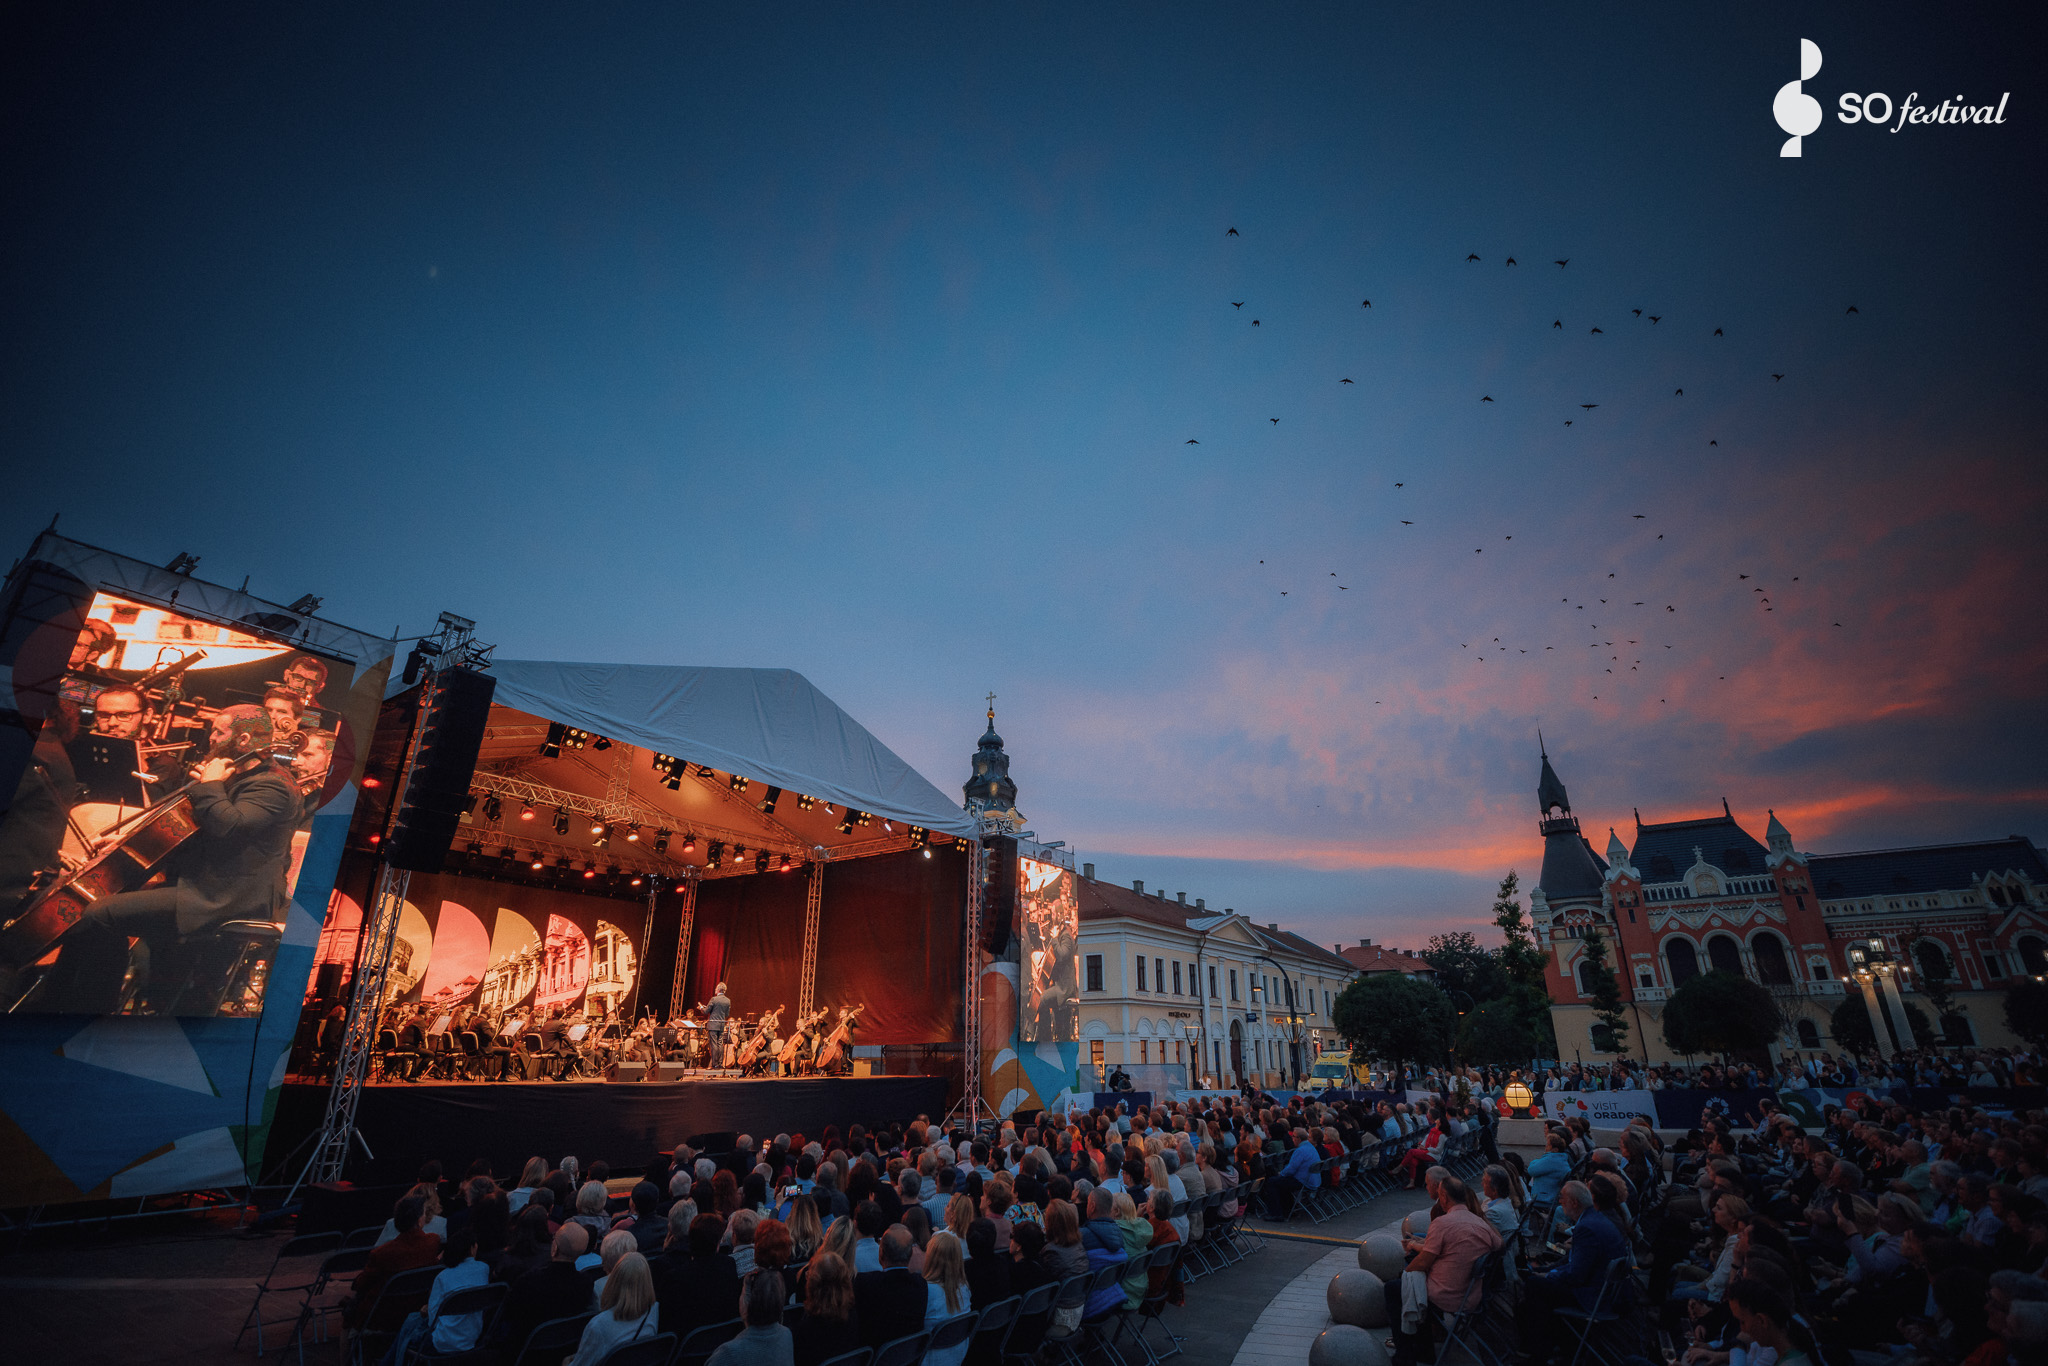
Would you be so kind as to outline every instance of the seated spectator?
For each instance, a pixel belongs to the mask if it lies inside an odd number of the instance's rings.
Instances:
[[[1613,1262],[1626,1259],[1627,1251],[1615,1226],[1605,1218],[1594,1216],[1592,1193],[1582,1182],[1566,1182],[1559,1190],[1560,1220],[1574,1229],[1566,1264],[1550,1272],[1523,1277],[1524,1295],[1516,1311],[1517,1335],[1529,1360],[1540,1363],[1552,1360],[1559,1345],[1560,1323],[1553,1311],[1566,1305],[1589,1310],[1599,1301]]]
[[[552,1319],[572,1316],[587,1311],[591,1296],[590,1282],[574,1267],[587,1245],[587,1230],[572,1223],[557,1231],[552,1240],[550,1261],[536,1270],[527,1272],[511,1283],[501,1321],[504,1330],[498,1338],[515,1354],[535,1327]]]
[[[667,1239],[667,1218],[657,1210],[661,1192],[654,1183],[643,1180],[635,1185],[631,1193],[631,1209],[613,1222],[613,1230],[623,1229],[632,1233],[639,1251],[648,1256],[657,1254]]]
[[[913,1249],[909,1231],[900,1225],[888,1229],[881,1239],[879,1251],[880,1269],[855,1275],[854,1286],[856,1320],[862,1345],[872,1347],[922,1330],[928,1299],[925,1283],[909,1266]]]
[[[741,1277],[751,1274],[755,1267],[754,1258],[753,1238],[760,1222],[760,1215],[754,1210],[742,1208],[731,1214],[727,1221],[724,1245],[730,1254]]]
[[[985,1308],[1012,1295],[1012,1257],[998,1254],[999,1230],[995,1221],[985,1217],[974,1220],[969,1227],[966,1240],[966,1274],[974,1302]]]
[[[596,1309],[602,1302],[602,1297],[608,1278],[625,1254],[638,1250],[631,1232],[623,1230],[615,1230],[604,1238],[600,1245],[600,1259],[599,1274],[592,1284],[592,1291],[589,1308]]]
[[[431,1183],[422,1183],[414,1186],[405,1194],[422,1198],[424,1204],[420,1227],[427,1233],[446,1240],[447,1232],[447,1219],[442,1215],[438,1187]],[[380,1247],[398,1237],[399,1231],[394,1220],[388,1217],[374,1245]]]
[[[1124,1240],[1115,1218],[1115,1205],[1118,1193],[1113,1193],[1105,1187],[1097,1187],[1089,1193],[1087,1204],[1088,1219],[1081,1231],[1081,1245],[1086,1252],[1120,1253],[1124,1252]]]
[[[738,1311],[744,1325],[739,1335],[714,1349],[705,1366],[794,1366],[794,1344],[792,1331],[781,1322],[785,1296],[780,1275],[760,1274],[750,1278],[743,1289]]]
[[[1057,1299],[1053,1323],[1046,1336],[1055,1338],[1073,1334],[1081,1324],[1086,1298],[1086,1279],[1090,1265],[1089,1252],[1083,1247],[1079,1214],[1070,1202],[1055,1199],[1047,1207],[1044,1225],[1046,1244],[1040,1255],[1040,1262],[1053,1280],[1063,1283],[1066,1287]]]
[[[821,1252],[811,1259],[803,1272],[803,1314],[793,1329],[794,1366],[811,1366],[861,1347],[855,1313],[853,1272],[845,1260],[832,1252]]]
[[[687,1228],[687,1256],[679,1256],[673,1240],[665,1253],[653,1264],[654,1282],[666,1329],[681,1339],[699,1327],[728,1320],[740,1294],[740,1276],[732,1258],[719,1248],[726,1225],[718,1215],[700,1214]]]
[[[1046,1232],[1042,1223],[1018,1223],[1013,1225],[1008,1249],[1009,1255],[1008,1279],[1011,1293],[1022,1295],[1053,1279],[1053,1274],[1044,1263],[1043,1254],[1046,1248]]]
[[[923,1326],[929,1332],[948,1319],[972,1310],[972,1296],[965,1277],[962,1242],[950,1232],[936,1232],[926,1249],[926,1266],[923,1275],[928,1290]],[[971,1343],[963,1342],[952,1348],[927,1352],[923,1366],[961,1366]]]
[[[1570,1173],[1574,1164],[1567,1151],[1567,1141],[1561,1132],[1553,1129],[1546,1137],[1546,1153],[1527,1164],[1530,1201],[1555,1207],[1559,1189]]]
[[[605,1188],[600,1182],[590,1181],[583,1184],[577,1191],[573,1221],[584,1226],[590,1234],[592,1246],[596,1247],[611,1230],[611,1221],[606,1212],[608,1196]]]
[[[567,1359],[565,1366],[597,1366],[616,1347],[660,1334],[660,1312],[647,1260],[638,1251],[625,1252],[608,1277],[599,1310],[586,1325],[575,1353]],[[720,1311],[721,1320],[730,1311]]]
[[[852,1218],[859,1235],[853,1250],[853,1266],[856,1275],[881,1270],[879,1251],[880,1240],[891,1224],[876,1201],[866,1200],[858,1205]]]
[[[1478,1198],[1461,1179],[1447,1175],[1440,1183],[1446,1208],[1432,1218],[1424,1238],[1403,1237],[1403,1248],[1411,1255],[1406,1270],[1426,1276],[1427,1311],[1416,1332],[1405,1330],[1401,1278],[1395,1278],[1383,1287],[1395,1344],[1394,1366],[1411,1366],[1424,1355],[1434,1358],[1430,1346],[1433,1328],[1443,1314],[1455,1314],[1469,1306],[1476,1269],[1482,1257],[1503,1247],[1502,1236],[1483,1216]]]
[[[1291,1209],[1295,1192],[1305,1188],[1320,1188],[1320,1156],[1309,1139],[1305,1129],[1295,1129],[1292,1135],[1293,1149],[1282,1172],[1269,1180],[1264,1191],[1266,1214],[1271,1220],[1284,1220]]]
[[[535,1190],[540,1188],[548,1175],[548,1165],[542,1157],[534,1156],[527,1161],[515,1188],[507,1193],[509,1211],[516,1216],[526,1205]]]
[[[530,1202],[514,1219],[510,1240],[494,1267],[492,1279],[510,1283],[548,1264],[553,1234],[546,1216],[546,1210]]]
[[[387,1281],[398,1272],[430,1265],[439,1258],[443,1239],[418,1227],[426,1204],[422,1196],[408,1195],[397,1202],[392,1217],[397,1233],[394,1239],[373,1249],[363,1270],[356,1276],[349,1293],[341,1302],[344,1325],[351,1329],[359,1327]]]

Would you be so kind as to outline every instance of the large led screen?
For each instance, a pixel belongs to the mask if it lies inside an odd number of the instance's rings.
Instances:
[[[259,1013],[315,813],[349,779],[355,742],[343,716],[354,667],[279,642],[273,637],[100,592],[94,599],[23,779],[0,826],[0,1012],[254,1017]]]
[[[1071,1042],[1078,1039],[1078,895],[1073,871],[1052,863],[1021,856],[1018,860],[1018,917],[1020,948],[1019,971],[1024,980],[1020,994],[1020,1042]]]

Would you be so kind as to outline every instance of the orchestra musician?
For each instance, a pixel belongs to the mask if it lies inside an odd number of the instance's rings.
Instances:
[[[278,920],[287,902],[285,880],[292,839],[303,808],[303,797],[292,777],[270,755],[273,732],[270,717],[260,706],[240,705],[223,708],[211,719],[211,746],[187,792],[199,830],[181,856],[179,875],[164,885],[118,893],[95,902],[62,939],[59,956],[45,984],[44,1008],[104,1015],[118,1010],[129,965],[129,936],[158,948],[196,936],[213,926],[234,919]]]
[[[273,730],[273,748],[295,748],[290,738],[299,730],[307,705],[306,699],[296,692],[282,687],[271,687],[263,694],[262,707],[271,719]]]
[[[658,1080],[658,1051],[655,1039],[657,1024],[655,1016],[650,1009],[636,1024],[623,1049],[623,1057],[644,1061],[646,1065],[642,1081]]]
[[[14,802],[0,822],[0,918],[4,918],[33,890],[40,874],[57,863],[77,785],[76,773],[67,747],[78,733],[79,712],[70,702],[59,700],[39,735],[14,796]]]
[[[300,696],[307,705],[311,705],[325,686],[328,676],[328,665],[316,656],[301,653],[292,657],[286,664],[280,686]]]
[[[101,671],[101,662],[118,644],[118,635],[112,623],[99,618],[90,618],[84,624],[70,652],[67,675],[59,682],[58,697],[72,702],[82,710],[92,707],[101,688],[114,680]]]

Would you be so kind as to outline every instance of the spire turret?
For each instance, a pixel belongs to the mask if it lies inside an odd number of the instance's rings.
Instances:
[[[975,811],[1015,812],[1017,788],[1009,775],[1009,758],[1004,749],[1004,742],[995,729],[993,703],[996,697],[992,692],[988,697],[987,728],[971,761],[971,776],[963,786],[966,810]]]
[[[1543,819],[1550,819],[1554,810],[1568,817],[1571,811],[1569,799],[1564,785],[1558,777],[1543,749],[1539,733],[1539,751],[1541,755],[1541,767],[1538,790],[1539,814]]]

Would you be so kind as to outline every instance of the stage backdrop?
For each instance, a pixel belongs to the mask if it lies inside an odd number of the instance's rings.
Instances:
[[[961,850],[933,851],[929,859],[917,850],[826,864],[823,883],[815,999],[820,1008],[866,1004],[854,1039],[858,1045],[935,1043],[960,1039],[963,991],[961,934],[967,856]],[[688,971],[687,1005],[708,1001],[717,982],[725,980],[735,1013],[750,1015],[782,1004],[785,1028],[793,1021],[800,979],[807,872],[709,880],[700,885]]]
[[[189,649],[214,641],[205,664],[226,664],[209,684],[208,707],[235,701],[291,707],[289,699],[242,695],[258,684],[289,680],[281,671],[299,653],[327,664],[326,676],[312,683],[296,716],[319,715],[321,760],[332,759],[324,784],[308,786],[309,820],[293,854],[297,866],[281,942],[260,997],[246,995],[212,1017],[11,1013],[0,1017],[0,1207],[130,1197],[240,1184],[258,1169],[305,984],[355,804],[367,746],[329,745],[328,736],[368,736],[389,670],[394,644],[235,591],[46,533],[11,572],[0,608],[0,792],[11,799],[22,789],[30,751],[62,699],[79,700],[78,678],[140,676],[162,648]],[[97,602],[114,634],[87,625]],[[70,663],[81,654],[93,663],[90,673]]]

